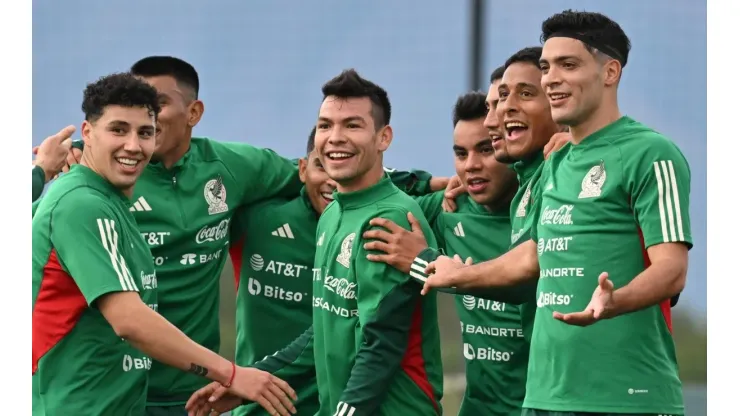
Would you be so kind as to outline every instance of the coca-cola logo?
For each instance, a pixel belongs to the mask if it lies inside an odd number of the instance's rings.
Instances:
[[[540,223],[543,225],[547,224],[556,225],[572,225],[572,213],[574,206],[572,205],[563,205],[558,208],[551,209],[549,206],[546,206],[542,212],[541,219]]]
[[[349,282],[346,278],[336,278],[332,276],[326,276],[324,282],[324,287],[333,292],[342,298],[350,300],[355,299],[356,295],[356,290],[357,284]]]
[[[217,225],[210,227],[206,225],[197,233],[195,240],[197,244],[201,244],[207,242],[219,241],[227,236],[228,234],[230,219],[224,219]]]

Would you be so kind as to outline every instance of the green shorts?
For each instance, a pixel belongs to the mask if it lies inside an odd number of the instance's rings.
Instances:
[[[604,413],[582,412],[572,412],[550,411],[531,409],[524,408],[522,411],[522,416],[684,416],[682,415],[665,415],[647,414],[639,413],[641,414]]]

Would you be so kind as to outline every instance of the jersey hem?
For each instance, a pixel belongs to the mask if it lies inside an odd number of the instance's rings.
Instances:
[[[683,415],[685,410],[684,406],[660,407],[626,406],[625,405],[613,406],[592,403],[552,402],[539,402],[525,399],[522,405],[522,409],[542,410],[546,411],[569,412],[615,413],[660,414],[679,415]]]

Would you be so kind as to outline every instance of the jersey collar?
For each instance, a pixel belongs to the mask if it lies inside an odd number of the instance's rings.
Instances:
[[[75,173],[85,177],[88,185],[102,192],[107,195],[115,195],[123,201],[130,204],[130,199],[111,183],[99,174],[88,167],[81,164],[75,164],[70,167],[70,173]]]
[[[544,161],[544,154],[541,152],[537,152],[537,153],[513,164],[513,168],[517,174],[520,184],[524,183],[529,180],[539,167]]]
[[[599,142],[599,139],[606,137],[613,136],[615,132],[618,132],[629,125],[635,123],[635,121],[629,117],[623,116],[617,120],[596,131],[583,139],[578,145],[572,145],[569,154],[577,154],[583,150]]]
[[[346,193],[334,192],[334,197],[336,201],[342,209],[351,209],[369,205],[396,193],[400,192],[390,179],[387,173],[384,174],[380,181],[374,185],[358,191]]]

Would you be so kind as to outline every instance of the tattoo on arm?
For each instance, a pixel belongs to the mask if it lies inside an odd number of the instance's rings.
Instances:
[[[196,364],[192,362],[189,371],[190,372],[197,375],[204,377],[208,374],[208,370],[206,368]]]

